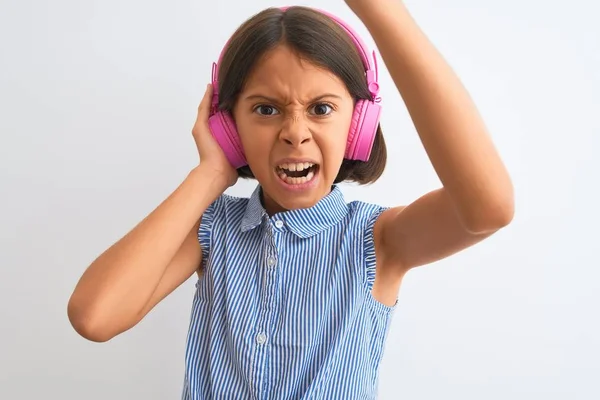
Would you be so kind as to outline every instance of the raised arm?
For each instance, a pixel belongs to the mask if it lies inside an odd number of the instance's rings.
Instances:
[[[486,127],[469,95],[453,71],[419,28],[401,1],[397,0],[346,0],[347,4],[363,22],[371,34],[408,110],[422,143],[443,187],[423,196],[407,206],[400,206],[384,212],[377,222],[375,236],[384,263],[400,274],[413,267],[433,262],[473,245],[509,223],[513,216],[513,187],[506,169],[493,144]],[[389,270],[382,274],[388,276]]]

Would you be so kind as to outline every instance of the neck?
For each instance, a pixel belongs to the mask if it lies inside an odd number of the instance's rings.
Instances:
[[[261,185],[260,190],[260,196],[259,196],[261,204],[265,210],[268,216],[271,217],[276,214],[285,212],[290,210],[283,207],[278,203],[270,196],[265,192]],[[330,194],[334,187],[334,185],[332,185],[324,196],[325,197]],[[319,201],[323,199],[321,198]]]

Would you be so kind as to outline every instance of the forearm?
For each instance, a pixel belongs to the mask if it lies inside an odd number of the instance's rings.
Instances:
[[[124,325],[135,320],[148,302],[158,285],[167,267],[192,229],[196,226],[206,208],[224,191],[227,185],[216,178],[215,174],[198,167],[190,172],[186,178],[173,193],[126,235],[102,254],[88,267],[76,287],[69,304],[69,316],[77,325],[89,327],[112,325]]]
[[[440,179],[466,224],[476,229],[503,224],[502,220],[512,217],[512,186],[507,172],[488,134],[487,129],[469,95],[456,75],[414,21],[400,0],[347,0],[348,4],[364,23],[374,39],[393,80],[403,99],[426,151]]]

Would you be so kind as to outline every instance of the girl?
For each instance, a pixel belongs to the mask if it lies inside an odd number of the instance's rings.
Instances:
[[[509,223],[513,215],[513,195],[510,179],[467,92],[398,0],[345,0],[372,35],[413,120],[421,140],[444,186],[403,207],[387,208],[358,201],[346,203],[336,183],[350,181],[364,184],[376,181],[385,167],[386,150],[379,122],[379,104],[376,65],[358,37],[333,16],[304,7],[265,10],[246,21],[233,35],[213,71],[213,83],[207,87],[193,132],[201,160],[179,187],[135,228],[97,258],[84,273],[69,302],[68,311],[72,326],[86,339],[103,342],[133,327],[159,302],[196,272],[198,276],[187,343],[183,398],[278,398],[370,399],[376,396],[378,369],[391,316],[403,276],[414,267],[434,262],[475,244]],[[257,179],[257,188],[249,198],[235,198],[222,193],[240,177]]]

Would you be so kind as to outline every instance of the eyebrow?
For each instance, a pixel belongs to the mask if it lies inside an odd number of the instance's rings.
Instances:
[[[280,103],[281,101],[275,98],[259,94],[255,94],[244,97],[244,100],[261,100],[259,99],[265,100],[271,103]],[[321,100],[325,98],[335,98],[341,100],[343,100],[341,96],[330,93],[325,93],[314,98],[309,101],[310,103],[315,102]]]

